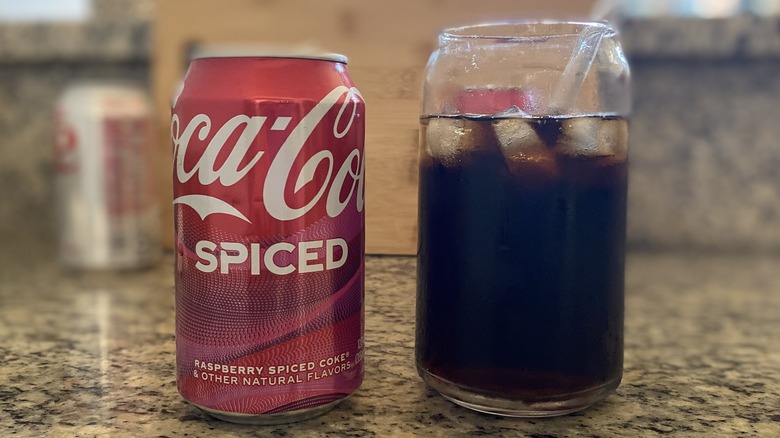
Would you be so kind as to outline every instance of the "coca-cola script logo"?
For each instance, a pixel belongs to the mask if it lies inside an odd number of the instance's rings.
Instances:
[[[334,138],[343,138],[351,128],[357,113],[357,106],[352,98],[361,95],[355,87],[340,86],[333,89],[304,116],[287,137],[270,165],[263,186],[263,197],[266,210],[275,219],[285,221],[302,217],[326,195],[326,212],[331,217],[336,217],[344,210],[352,197],[356,197],[357,210],[361,212],[364,204],[363,193],[365,162],[359,149],[354,148],[334,175],[334,156],[329,150],[323,149],[309,157],[295,178],[295,192],[311,181],[321,163],[326,162],[327,176],[313,197],[303,207],[293,208],[287,202],[283,193],[274,182],[284,181],[285,185],[292,177],[293,164],[310,135],[327,113],[341,101],[341,105],[332,128]],[[265,151],[259,151],[246,162],[247,155],[254,140],[268,120],[266,116],[249,116],[241,114],[234,116],[218,129],[206,147],[202,155],[190,169],[185,169],[184,163],[187,150],[193,135],[197,135],[198,140],[205,141],[212,130],[212,123],[209,116],[201,113],[193,117],[182,131],[179,116],[174,114],[171,121],[171,134],[174,147],[175,173],[178,182],[182,184],[197,176],[198,182],[203,185],[209,185],[217,181],[224,186],[232,186],[246,176],[264,155]],[[225,201],[209,195],[199,194],[189,194],[174,198],[174,204],[189,205],[203,219],[212,214],[225,214],[252,223],[243,213]],[[215,169],[217,157],[226,145],[227,139],[244,128],[222,165]],[[290,122],[290,117],[277,117],[271,126],[270,130],[285,130]],[[340,200],[345,185],[349,185],[348,196]],[[348,120],[342,123],[342,118],[349,116]]]

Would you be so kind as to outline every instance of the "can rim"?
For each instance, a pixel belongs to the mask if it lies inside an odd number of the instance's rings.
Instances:
[[[210,58],[274,58],[305,59],[322,60],[347,64],[348,58],[344,55],[336,53],[323,51],[308,47],[296,48],[278,48],[258,46],[226,45],[216,45],[195,48],[191,56],[191,60]]]
[[[106,89],[119,90],[136,90],[144,91],[145,89],[144,85],[140,81],[131,79],[99,78],[94,79],[80,79],[72,81],[67,84],[66,89],[71,89],[102,90]]]

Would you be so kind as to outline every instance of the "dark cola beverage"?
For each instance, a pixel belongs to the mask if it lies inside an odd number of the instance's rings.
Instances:
[[[518,402],[535,416],[553,415],[578,410],[606,396],[618,386],[622,375],[624,258],[627,174],[627,121],[618,117],[598,115],[571,117],[423,117],[421,142],[416,365],[426,383],[461,404],[480,410],[481,398],[492,399],[490,412],[500,412],[500,400],[506,400],[516,415]]]

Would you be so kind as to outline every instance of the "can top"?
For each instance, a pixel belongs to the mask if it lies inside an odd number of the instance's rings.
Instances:
[[[88,79],[86,80],[79,80],[71,82],[65,87],[65,91],[75,91],[81,93],[106,93],[110,92],[117,93],[143,93],[145,90],[144,86],[138,81],[121,79]]]
[[[252,44],[220,44],[212,45],[196,46],[190,56],[191,60],[206,58],[254,58],[259,57],[282,58],[311,59],[335,62],[346,64],[349,59],[344,55],[324,51],[316,47],[304,46],[250,45]]]
[[[151,110],[151,103],[147,92],[142,85],[133,81],[111,80],[89,80],[74,82],[68,85],[61,94],[57,104],[72,114],[80,114],[91,117],[145,117],[149,115]]]

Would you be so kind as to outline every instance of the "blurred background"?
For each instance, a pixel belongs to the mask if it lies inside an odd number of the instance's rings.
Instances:
[[[495,20],[610,18],[619,28],[633,74],[634,110],[631,119],[631,169],[629,211],[629,246],[651,250],[746,251],[777,252],[780,248],[780,123],[776,123],[780,99],[780,2],[768,0],[591,1],[539,0],[396,0],[392,2],[244,0],[26,0],[0,0],[0,247],[20,236],[44,243],[56,241],[58,223],[55,207],[53,106],[66,88],[78,81],[121,79],[140,83],[152,100],[157,123],[154,167],[161,208],[161,244],[168,247],[172,239],[170,184],[169,102],[194,48],[212,43],[311,44],[349,56],[349,71],[367,100],[367,214],[368,252],[376,254],[414,254],[416,249],[416,157],[421,73],[443,27]]]

